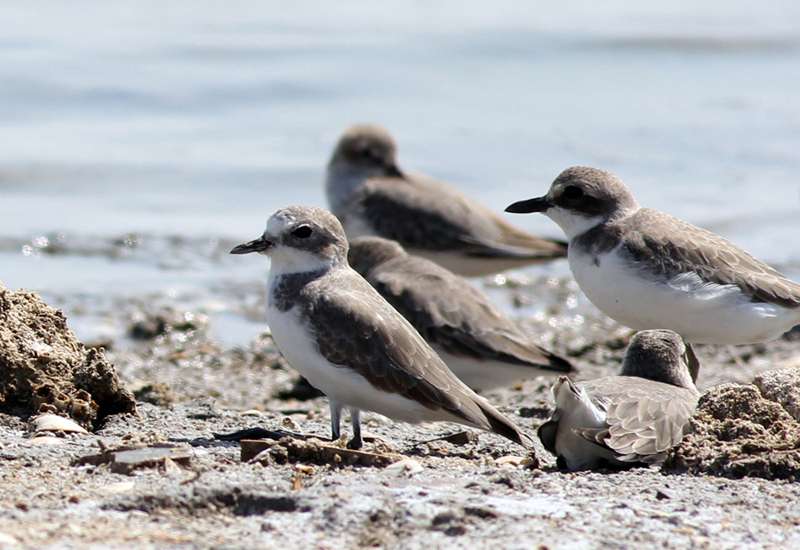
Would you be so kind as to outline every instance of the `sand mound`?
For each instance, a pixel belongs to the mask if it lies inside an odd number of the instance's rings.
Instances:
[[[132,394],[121,386],[115,370],[100,350],[88,349],[76,339],[67,326],[65,317],[61,312],[46,305],[34,293],[10,291],[0,284],[0,411],[26,417],[39,412],[53,412],[70,416],[86,427],[92,427],[109,414],[135,411],[135,402]]]
[[[697,409],[690,422],[687,434],[679,446],[673,449],[664,464],[663,469],[669,472],[687,472],[737,478],[750,476],[771,479],[800,480],[800,424],[778,403],[764,398],[758,388],[752,385],[726,384],[713,388],[701,398]]]
[[[761,373],[754,378],[753,383],[760,391],[763,396],[770,400],[778,403],[796,420],[800,422],[800,365],[797,366],[767,371]]]

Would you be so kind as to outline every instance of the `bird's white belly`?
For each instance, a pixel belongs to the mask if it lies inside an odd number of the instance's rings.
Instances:
[[[557,396],[557,407],[562,417],[559,421],[555,444],[556,455],[564,458],[569,470],[579,470],[596,467],[601,460],[615,461],[614,452],[588,440],[574,431],[582,429],[606,429],[605,414],[589,404],[587,398],[583,397],[579,400],[566,400],[560,403]]]
[[[283,312],[271,306],[267,307],[267,320],[275,343],[290,365],[306,378],[315,387],[322,391],[331,399],[342,405],[377,412],[391,418],[413,423],[436,420],[453,420],[445,411],[434,411],[400,395],[382,391],[374,387],[362,376],[349,368],[335,365],[327,361],[319,352],[308,329],[301,321],[296,308]]]
[[[675,277],[669,281],[659,282],[640,275],[637,269],[626,264],[615,250],[599,256],[597,265],[591,256],[570,248],[568,256],[571,270],[581,289],[595,306],[611,318],[635,330],[658,329],[669,329],[678,333],[689,342],[716,344],[743,344],[767,341],[776,338],[800,321],[797,310],[791,310],[777,305],[752,302],[734,285],[705,285],[696,275],[689,273]]]

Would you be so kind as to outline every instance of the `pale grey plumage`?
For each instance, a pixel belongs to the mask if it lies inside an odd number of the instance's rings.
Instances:
[[[561,226],[570,240],[569,261],[572,272],[587,297],[602,311],[619,322],[636,330],[662,328],[674,330],[692,343],[743,344],[770,341],[800,322],[800,285],[720,236],[659,211],[640,207],[627,187],[613,174],[592,168],[574,167],[564,171],[556,178],[545,196],[512,204],[506,210],[513,212],[542,212]]]
[[[628,466],[639,463],[657,463],[663,460],[667,451],[681,441],[684,429],[696,406],[699,395],[686,363],[684,346],[680,336],[670,331],[654,330],[639,332],[634,336],[627,351],[621,375],[601,378],[576,384],[564,376],[557,382],[554,391],[557,402],[556,409],[551,419],[540,427],[539,436],[546,449],[558,456],[560,465],[571,470],[608,466],[613,467]]]
[[[398,168],[396,160],[396,145],[386,130],[377,126],[361,125],[349,129],[341,138],[328,165],[326,191],[332,211],[341,219],[350,238],[366,235],[375,235],[398,241],[412,253],[424,255],[457,273],[470,276],[493,273],[505,269],[566,256],[566,248],[563,242],[539,238],[514,227],[493,212],[447,185],[424,176],[406,173]]]
[[[542,348],[513,321],[497,310],[485,295],[462,278],[429,260],[408,254],[398,243],[377,237],[362,237],[352,240],[349,253],[349,262],[391,305],[395,307],[440,354],[459,378],[474,389],[501,386],[526,378],[540,375],[572,372],[573,367],[567,360]],[[482,363],[485,372],[474,373],[474,369],[462,365],[461,358]]]

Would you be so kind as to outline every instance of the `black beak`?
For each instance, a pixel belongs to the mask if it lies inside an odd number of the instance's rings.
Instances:
[[[546,196],[516,202],[508,206],[504,211],[511,213],[523,213],[544,212],[553,206],[550,200]]]
[[[230,254],[247,254],[257,252],[262,252],[267,250],[273,246],[273,243],[262,236],[259,238],[246,243],[241,244],[233,248],[230,252]]]

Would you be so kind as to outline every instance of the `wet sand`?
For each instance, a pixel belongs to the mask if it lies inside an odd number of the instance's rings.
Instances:
[[[348,465],[345,450],[339,459],[299,459],[279,443],[253,460],[242,462],[239,443],[215,440],[213,434],[253,427],[312,434],[326,445],[329,432],[327,401],[293,391],[298,378],[279,357],[267,334],[243,347],[226,347],[209,336],[211,322],[203,312],[160,307],[150,310],[137,300],[115,308],[116,320],[128,334],[103,342],[122,382],[137,395],[138,415],[109,415],[93,434],[32,434],[24,417],[0,414],[0,477],[5,493],[0,506],[0,546],[37,548],[45,546],[146,547],[270,547],[287,546],[333,548],[360,546],[417,548],[426,547],[631,547],[645,544],[666,547],[789,547],[800,544],[800,483],[752,478],[734,479],[703,474],[668,474],[656,467],[619,472],[560,473],[553,460],[537,443],[538,464],[506,439],[483,433],[450,442],[436,439],[462,430],[446,423],[417,426],[396,423],[374,414],[365,414],[366,452],[392,457],[376,466]],[[582,378],[616,372],[630,332],[597,315],[575,323],[571,313],[554,305],[550,317],[524,321],[548,345],[576,361]],[[798,344],[789,336],[769,346],[698,349],[702,364],[700,386],[703,390],[723,382],[748,382],[758,373],[795,361]],[[549,380],[539,378],[485,395],[531,434],[549,412]],[[493,290],[520,304],[540,293],[569,294],[572,282],[542,278],[523,284],[507,284]],[[149,461],[112,451],[143,447],[153,455]],[[252,299],[239,292],[224,297],[243,308],[252,307]]]

